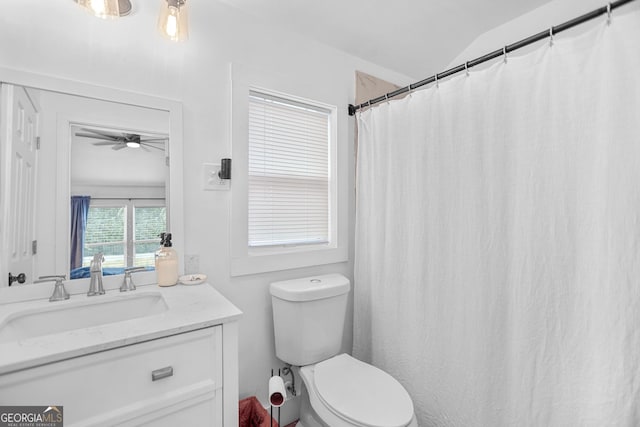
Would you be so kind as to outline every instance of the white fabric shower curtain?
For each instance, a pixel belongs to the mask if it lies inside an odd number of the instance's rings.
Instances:
[[[354,334],[354,354],[393,374],[411,394],[420,426],[640,426],[640,12],[614,14],[610,27],[603,22],[580,36],[559,37],[529,53],[453,79],[360,113],[357,191]]]

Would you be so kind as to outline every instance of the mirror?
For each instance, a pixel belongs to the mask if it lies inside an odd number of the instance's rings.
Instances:
[[[166,155],[169,139],[167,134],[153,134],[135,129],[114,129],[79,123],[71,126],[70,192],[71,196],[70,225],[70,279],[90,278],[90,264],[94,255],[103,254],[103,275],[123,274],[126,267],[154,267],[154,253],[158,249],[159,235],[167,230],[166,187],[165,183],[168,177]]]
[[[153,266],[153,254],[159,245],[157,234],[162,231],[172,231],[175,246],[181,245],[183,233],[182,214],[181,105],[174,101],[40,76],[0,69],[0,166],[0,202],[1,274],[0,287],[8,286],[12,276],[17,279],[22,272],[28,284],[41,275],[66,274],[69,279],[87,278],[89,262],[94,253],[105,252],[105,274],[119,275],[126,266]],[[78,202],[85,202],[86,209],[83,226],[77,227],[72,220]],[[82,243],[78,244],[78,229]]]

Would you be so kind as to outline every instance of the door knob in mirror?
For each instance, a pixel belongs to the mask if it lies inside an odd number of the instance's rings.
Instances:
[[[16,281],[20,284],[21,284],[25,283],[26,279],[26,275],[23,273],[19,273],[18,275],[14,276],[9,272],[8,277],[8,286],[10,286]]]

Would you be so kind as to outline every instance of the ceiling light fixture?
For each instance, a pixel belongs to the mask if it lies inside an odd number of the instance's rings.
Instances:
[[[130,0],[75,0],[78,4],[86,9],[90,13],[97,17],[104,19],[110,19],[128,15],[131,11],[131,4]]]
[[[140,135],[134,134],[132,134],[127,136],[126,141],[126,146],[130,148],[140,148],[141,144],[141,139]]]
[[[188,39],[188,15],[187,11],[186,0],[165,0],[167,4],[162,6],[158,21],[158,28],[162,35],[173,41],[183,41]]]

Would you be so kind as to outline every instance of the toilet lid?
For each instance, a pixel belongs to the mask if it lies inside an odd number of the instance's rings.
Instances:
[[[373,427],[405,427],[411,422],[414,411],[411,399],[404,387],[394,378],[382,370],[353,358],[346,354],[342,354],[315,365],[314,379],[316,391],[323,402],[329,409],[337,415],[357,425]]]

